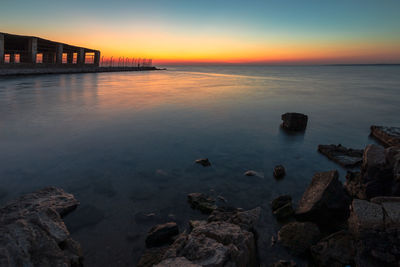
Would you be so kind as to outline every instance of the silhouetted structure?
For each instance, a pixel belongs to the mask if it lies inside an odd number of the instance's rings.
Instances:
[[[98,67],[100,62],[100,51],[81,47],[74,46],[67,44],[48,40],[37,37],[17,35],[0,32],[0,64],[10,67],[32,67],[39,64],[45,65],[58,66],[68,65],[70,67],[82,67],[83,63],[87,67],[91,66]]]

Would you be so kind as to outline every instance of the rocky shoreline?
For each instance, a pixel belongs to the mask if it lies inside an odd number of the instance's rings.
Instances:
[[[400,128],[393,127],[371,126],[371,136],[375,137],[383,146],[373,144],[361,149],[352,149],[339,145],[319,145],[318,151],[345,168],[349,168],[344,185],[339,179],[339,173],[335,170],[315,173],[310,183],[297,205],[293,205],[291,195],[282,195],[271,201],[271,211],[283,227],[271,238],[271,246],[279,246],[288,251],[293,258],[278,261],[269,266],[302,266],[305,261],[310,266],[400,266]],[[138,263],[138,267],[195,266],[235,266],[239,267],[256,266],[266,266],[259,261],[258,239],[260,234],[257,228],[260,219],[261,207],[248,210],[228,206],[221,195],[217,197],[223,205],[219,205],[215,198],[199,192],[187,195],[188,205],[202,213],[208,215],[208,219],[187,221],[188,229],[182,231],[174,220],[164,222],[149,229],[145,243],[146,249]],[[72,239],[62,218],[77,207],[79,203],[74,196],[54,187],[48,187],[10,202],[0,208],[0,266],[84,266],[81,245]],[[288,131],[304,131],[307,125],[308,116],[297,113],[287,113],[282,116],[282,128]],[[285,174],[284,166],[278,165],[272,173],[277,178],[281,179]],[[195,162],[208,168],[212,163],[205,157]],[[248,171],[243,175],[250,176],[256,175],[254,171]],[[304,262],[295,263],[300,257]]]

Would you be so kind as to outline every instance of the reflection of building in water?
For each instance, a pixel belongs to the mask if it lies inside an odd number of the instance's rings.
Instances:
[[[31,36],[24,36],[5,33],[0,33],[0,64],[3,65],[9,64],[8,66],[16,64],[22,65],[26,67],[29,65],[33,67],[37,64],[43,64],[55,66],[60,66],[67,65],[70,67],[85,65],[86,68],[91,66],[98,67],[100,62],[100,51],[81,47],[74,46],[67,44],[48,40]]]

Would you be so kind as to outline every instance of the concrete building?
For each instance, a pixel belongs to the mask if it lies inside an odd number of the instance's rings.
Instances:
[[[99,67],[100,59],[100,51],[47,40],[38,37],[17,35],[0,32],[0,68],[28,68],[47,67],[56,68],[60,67],[77,68],[82,68]]]

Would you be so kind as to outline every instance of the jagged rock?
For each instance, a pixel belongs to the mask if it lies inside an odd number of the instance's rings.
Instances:
[[[48,187],[33,193],[28,194],[8,203],[0,208],[0,266],[52,266],[82,266],[82,252],[79,244],[71,238],[69,233],[61,217],[75,209],[79,203],[74,196],[54,187]]]
[[[288,248],[291,252],[297,255],[301,255],[306,253],[312,245],[314,245],[319,239],[321,234],[317,225],[313,223],[309,222],[292,222],[283,226],[280,230],[278,234],[278,239],[284,247]]]
[[[282,165],[278,165],[274,167],[273,173],[274,177],[279,179],[280,178],[284,177],[286,173],[285,170],[284,166]]]
[[[365,186],[365,185],[362,181],[362,179],[361,172],[354,172],[348,171],[346,175],[346,180],[344,184],[344,187],[349,195],[353,198],[364,199],[366,199]]]
[[[185,264],[197,264],[199,266],[213,266],[217,267],[230,266],[244,267],[247,266],[257,266],[256,244],[254,234],[246,229],[252,228],[258,218],[260,211],[260,207],[249,211],[238,211],[237,209],[223,210],[215,210],[209,218],[209,221],[191,221],[191,225],[192,231],[188,234],[183,234],[179,236],[166,252],[163,260],[170,259],[166,262],[177,262],[179,257],[184,257]]]
[[[294,261],[280,260],[272,264],[271,265],[270,267],[296,267],[297,265]]]
[[[244,175],[247,176],[255,176],[258,174],[256,172],[252,170],[249,170],[245,172]]]
[[[283,128],[290,131],[301,131],[306,129],[308,119],[307,115],[306,115],[299,113],[286,113],[281,116],[282,121],[283,119],[282,128]]]
[[[282,195],[280,196],[279,196],[272,201],[271,204],[272,211],[274,211],[282,207],[287,204],[292,202],[292,197],[289,195]]]
[[[248,231],[253,231],[257,224],[261,213],[261,209],[262,208],[258,207],[251,210],[244,211],[240,211],[236,209],[223,208],[219,208],[213,211],[211,215],[208,218],[208,222],[219,221],[223,221],[235,224]]]
[[[355,266],[370,267],[380,266],[391,267],[399,267],[400,251],[400,228],[391,228],[384,231],[369,231],[363,234],[359,239],[356,245],[357,250],[357,254],[355,258]]]
[[[383,147],[373,144],[369,144],[365,149],[363,155],[362,170],[365,172],[372,169],[380,169],[386,165],[386,161],[385,150]]]
[[[319,145],[318,147],[318,151],[326,156],[331,160],[339,164],[344,167],[355,167],[361,164],[363,155],[363,151],[364,150],[347,148],[339,144],[340,145],[335,145],[331,144],[333,145]]]
[[[178,225],[174,222],[170,222],[163,224],[154,226],[149,232],[146,238],[146,246],[150,248],[151,247],[163,245],[168,243],[172,241],[173,237],[179,234],[179,230]]]
[[[188,201],[193,209],[197,209],[204,213],[208,214],[210,213],[218,207],[215,204],[215,200],[211,197],[201,193],[191,193],[189,194],[188,195]]]
[[[320,172],[315,174],[310,184],[304,193],[298,205],[296,212],[296,216],[300,219],[314,221],[325,226],[332,225],[347,217],[348,206],[349,200],[345,193],[344,189],[341,183],[338,179],[338,171],[330,171],[328,172]],[[328,220],[325,218],[331,218]]]
[[[317,245],[311,247],[312,256],[318,267],[319,266],[340,267],[350,265],[348,266],[353,266],[353,261],[356,253],[355,244],[355,240],[353,236],[349,233],[343,230],[332,234],[324,238],[317,243]]]
[[[202,265],[195,264],[191,262],[184,257],[178,257],[176,258],[169,258],[164,260],[155,266],[156,267],[196,267],[202,267]]]
[[[387,146],[393,146],[400,145],[400,127],[395,127],[375,126],[371,126],[371,135],[378,139],[380,141]]]
[[[169,247],[163,246],[165,247],[158,247],[150,248],[146,249],[142,256],[141,257],[137,265],[137,267],[151,267],[159,263],[163,260],[164,255],[168,248]]]
[[[206,167],[211,166],[211,162],[207,159],[209,158],[200,158],[202,159],[197,159],[195,162],[195,163],[200,164],[204,167]]]
[[[383,211],[381,205],[369,202],[365,200],[354,199],[351,206],[350,211],[350,215],[348,221],[349,230],[354,234],[359,235],[366,231],[378,229],[382,229],[384,226],[384,222]]]

